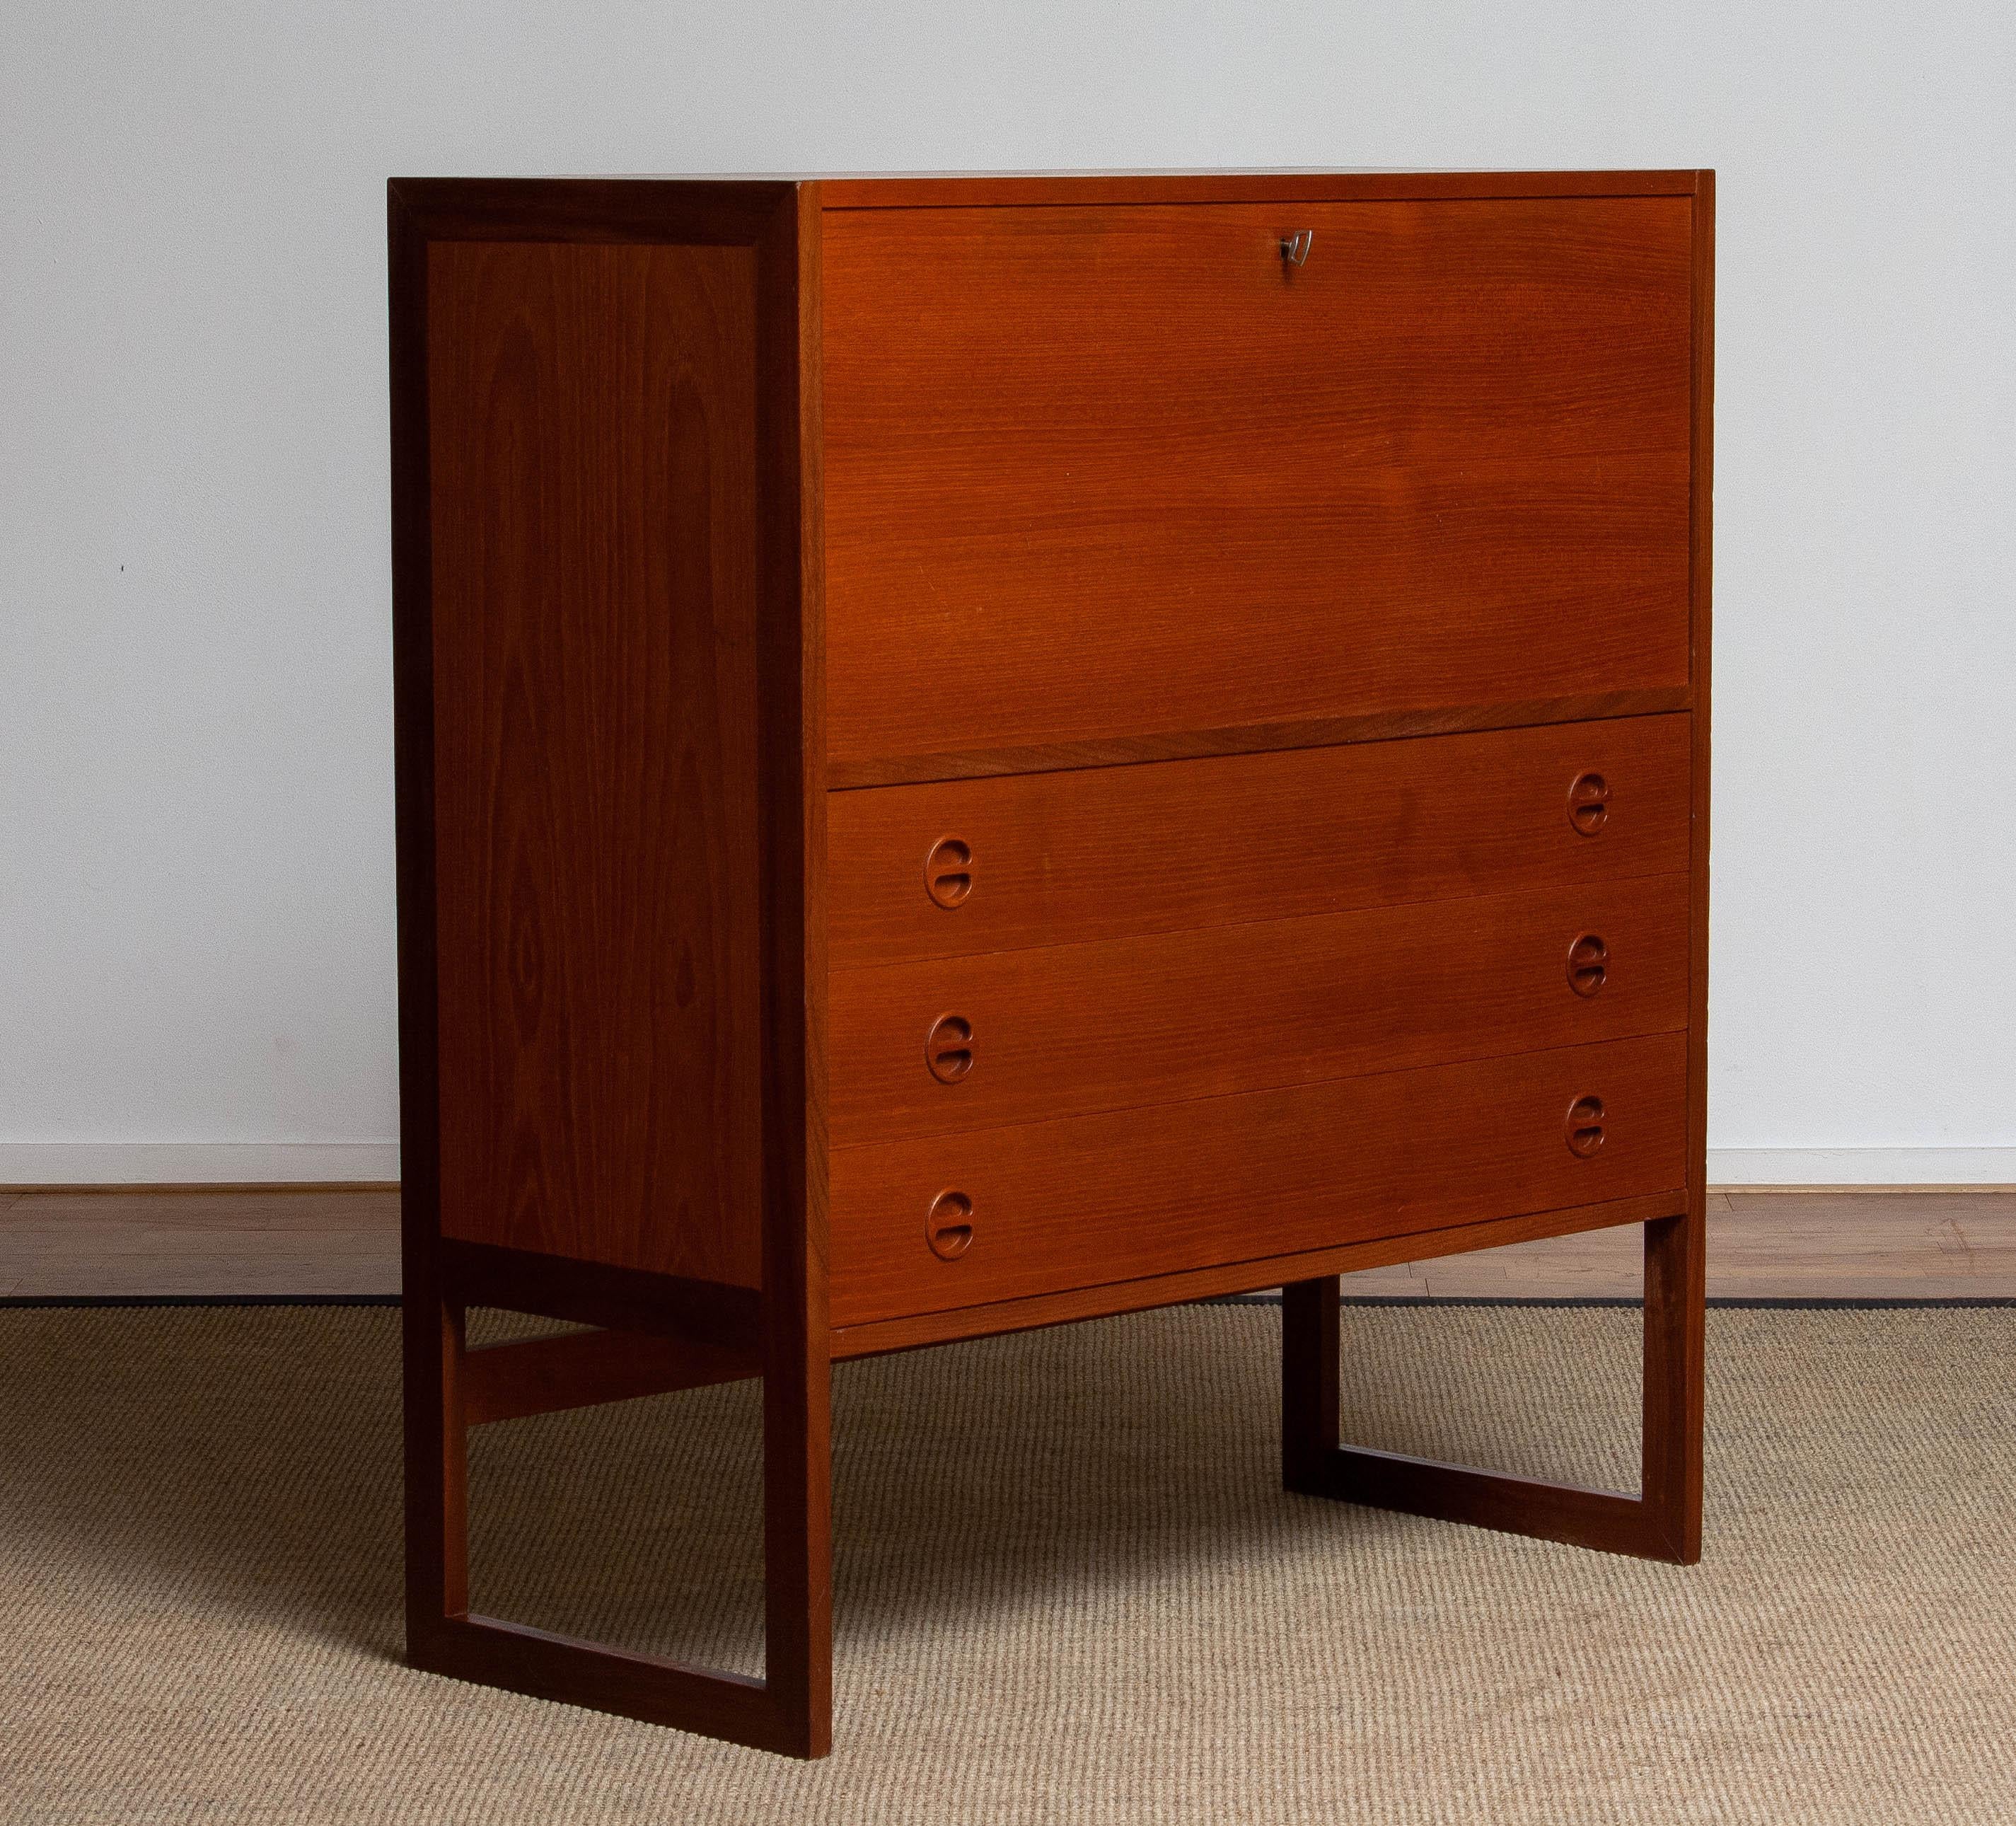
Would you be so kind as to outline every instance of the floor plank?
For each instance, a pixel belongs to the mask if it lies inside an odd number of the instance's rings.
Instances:
[[[1963,1189],[1872,1193],[1853,1190],[1780,1191],[1744,1190],[1712,1194],[1709,1201],[1708,1291],[1713,1297],[1746,1298],[1941,1298],[2016,1297],[2016,1193]],[[1642,1289],[1642,1250],[1635,1230],[1600,1231],[1423,1262],[1346,1280],[1347,1295],[1383,1298],[1399,1292],[1438,1298],[1636,1297]]]
[[[288,1189],[29,1192],[0,1211],[0,1280],[13,1280],[13,1295],[40,1297],[285,1295],[348,1296],[396,1295],[399,1287],[398,1191],[381,1188]]]
[[[392,1188],[0,1190],[0,1297],[390,1295],[398,1291],[398,1193]],[[1870,1193],[1852,1189],[1777,1190],[1744,1188],[1710,1194],[1709,1292],[1723,1298],[1855,1299],[2016,1298],[2016,1190],[1956,1188]],[[1629,1230],[1595,1232],[1461,1256],[1405,1263],[1345,1277],[1345,1292],[1353,1298],[1635,1298],[1642,1287],[1640,1237]]]

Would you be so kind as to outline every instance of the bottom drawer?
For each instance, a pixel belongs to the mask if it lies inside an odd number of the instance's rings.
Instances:
[[[1682,1189],[1686,1183],[1686,1035],[1673,1034],[916,1140],[837,1149],[830,1158],[831,1317],[837,1327],[1538,1212]]]

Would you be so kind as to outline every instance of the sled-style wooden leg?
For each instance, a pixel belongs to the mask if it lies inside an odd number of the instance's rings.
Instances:
[[[1636,1496],[1559,1484],[1340,1444],[1338,1277],[1324,1277],[1284,1288],[1283,1337],[1283,1478],[1287,1489],[1658,1560],[1691,1565],[1701,1554],[1704,1294],[1703,1214],[1695,1209],[1644,1224],[1645,1283],[1642,1486]]]
[[[736,1368],[762,1367],[765,1385],[765,1678],[694,1667],[473,1614],[469,1608],[466,1476],[470,1356],[466,1347],[463,1304],[437,1285],[408,1294],[406,1316],[408,1660],[421,1669],[790,1755],[819,1757],[830,1748],[831,1673],[827,1356],[812,1350],[802,1302],[779,1302],[797,1320],[765,1312],[761,1356],[718,1345],[668,1349],[659,1340],[639,1339],[635,1374],[611,1372],[621,1340],[579,1334],[588,1345],[550,1352],[499,1346],[498,1370],[472,1417],[478,1421],[641,1391],[727,1380]],[[543,1368],[554,1380],[528,1396],[527,1373]]]

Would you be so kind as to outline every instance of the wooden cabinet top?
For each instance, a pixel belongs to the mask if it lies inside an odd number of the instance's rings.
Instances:
[[[563,179],[577,196],[587,185],[607,191],[613,202],[670,185],[694,190],[754,192],[779,187],[813,188],[822,206],[831,209],[970,206],[1002,207],[1048,203],[1161,203],[1588,196],[1692,196],[1707,186],[1714,175],[1706,169],[1567,171],[1255,169],[1050,173],[1031,172],[919,174],[806,173]],[[473,204],[549,179],[394,178],[394,191],[424,187],[437,202],[459,196]]]

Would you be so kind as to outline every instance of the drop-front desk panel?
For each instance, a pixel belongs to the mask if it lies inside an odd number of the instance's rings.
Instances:
[[[830,1741],[829,1378],[836,1359],[1283,1285],[1283,1479],[1292,1493],[1385,1505],[1681,1562],[1699,1553],[1705,1058],[1712,177],[1687,173],[694,181],[394,181],[391,196],[408,1380],[409,1653],[417,1665],[806,1756]],[[762,1680],[674,1666],[469,1614],[463,1464],[470,1424],[756,1375],[764,1380],[768,1658]],[[1644,1478],[1629,1495],[1547,1486],[1341,1444],[1337,1276],[1356,1267],[1628,1222],[1646,1226]],[[471,1304],[581,1320],[594,1330],[472,1351],[463,1330]]]

